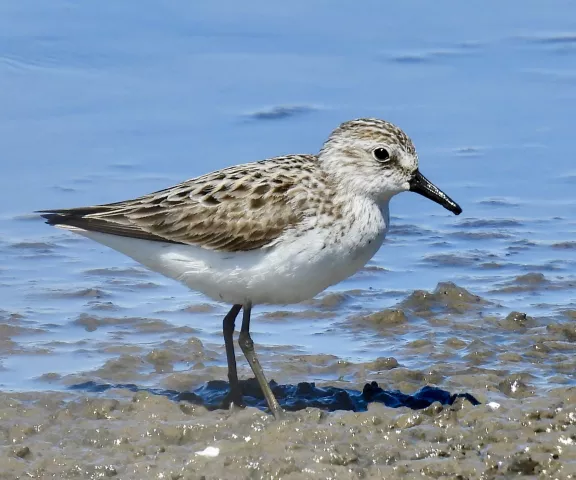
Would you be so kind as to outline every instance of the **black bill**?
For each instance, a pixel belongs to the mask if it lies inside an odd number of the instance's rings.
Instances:
[[[417,193],[441,205],[456,215],[462,214],[462,208],[447,195],[438,188],[422,175],[418,169],[410,181],[410,191]]]

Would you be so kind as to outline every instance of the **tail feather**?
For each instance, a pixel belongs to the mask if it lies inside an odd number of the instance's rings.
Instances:
[[[106,210],[100,207],[79,207],[81,208],[36,211],[46,220],[47,224],[55,226],[60,225],[67,225],[69,221],[74,221],[74,219],[80,219],[87,215],[101,213]]]
[[[133,224],[126,221],[121,222],[113,220],[109,218],[102,218],[91,216],[100,213],[108,212],[110,210],[105,207],[80,207],[80,208],[56,210],[50,210],[38,211],[45,220],[47,224],[53,226],[70,227],[90,231],[140,239],[155,241],[160,241],[170,243],[181,243],[172,241],[151,232],[146,231]]]

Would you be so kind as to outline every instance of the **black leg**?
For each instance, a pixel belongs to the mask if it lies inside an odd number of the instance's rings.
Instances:
[[[243,305],[233,305],[223,321],[223,333],[225,344],[228,367],[228,376],[230,388],[229,393],[223,403],[223,407],[229,408],[232,403],[238,406],[242,407],[244,406],[241,389],[238,381],[236,362],[233,341],[233,335],[235,327],[235,321]]]
[[[249,333],[250,319],[252,305],[249,303],[243,306],[243,319],[239,339],[239,344],[245,356],[248,361],[257,380],[263,392],[269,407],[274,417],[278,420],[283,417],[283,411],[273,393],[266,379],[263,371],[254,349],[254,344]]]

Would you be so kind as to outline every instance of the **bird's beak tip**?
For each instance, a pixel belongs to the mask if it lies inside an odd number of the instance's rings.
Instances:
[[[432,183],[417,170],[410,182],[410,190],[423,196],[439,204],[456,215],[460,215],[463,211],[461,207],[453,200],[441,190]]]

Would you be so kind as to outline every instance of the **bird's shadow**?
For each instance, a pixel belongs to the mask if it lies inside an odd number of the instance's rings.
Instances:
[[[279,385],[271,380],[270,385],[274,394],[283,408],[288,411],[297,411],[312,407],[328,411],[344,410],[362,412],[367,410],[369,403],[376,402],[392,408],[407,407],[416,410],[425,408],[436,402],[446,405],[451,405],[459,398],[464,398],[474,405],[480,405],[479,401],[469,393],[460,393],[454,394],[436,387],[426,386],[413,394],[406,394],[396,390],[383,390],[376,382],[366,383],[362,391],[332,387],[318,387],[313,383],[303,382],[296,385]],[[222,408],[229,390],[228,381],[212,380],[191,392],[181,392],[174,390],[143,387],[133,384],[109,384],[90,381],[70,386],[71,390],[99,393],[116,388],[125,389],[135,392],[143,391],[156,395],[164,396],[174,401],[184,401],[203,406],[210,410]],[[266,411],[268,406],[256,379],[240,380],[245,404]]]

